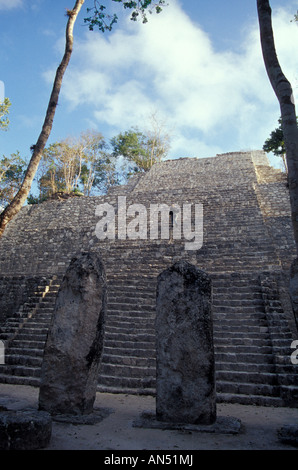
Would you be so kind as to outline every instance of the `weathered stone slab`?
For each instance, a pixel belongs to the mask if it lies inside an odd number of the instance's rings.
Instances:
[[[33,410],[27,411],[6,410],[0,412],[0,450],[35,450],[45,448],[50,442],[52,430],[52,422],[50,414],[46,412]]]
[[[287,444],[291,445],[295,447],[298,447],[298,425],[286,425],[279,429],[278,432],[278,437],[281,442]]]
[[[45,348],[41,374],[41,382],[39,398],[39,409],[47,411],[54,415],[59,414],[87,414],[92,412],[95,399],[99,368],[103,344],[104,322],[106,303],[106,284],[104,267],[97,255],[93,253],[84,253],[79,257],[72,260],[60,287],[57,298],[54,313]]]
[[[133,427],[139,428],[143,428],[167,430],[185,431],[201,433],[224,434],[238,434],[243,431],[243,426],[241,422],[238,418],[227,416],[219,416],[214,423],[210,424],[191,424],[167,422],[160,421],[156,419],[156,415],[150,412],[144,411],[140,417],[133,421]]]
[[[176,263],[158,276],[156,326],[157,366],[156,377],[157,381],[156,392],[156,416],[158,420],[171,423],[210,424],[216,421],[216,401],[214,356],[212,311],[211,307],[212,299],[211,279],[202,271],[184,261]]]

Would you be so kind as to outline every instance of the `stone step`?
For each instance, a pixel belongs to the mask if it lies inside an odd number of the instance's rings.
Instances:
[[[27,348],[38,349],[43,350],[43,349],[45,345],[45,341],[36,341],[24,340],[14,339],[13,341],[12,339],[11,345],[16,348],[23,349]]]
[[[41,373],[40,367],[31,367],[27,365],[11,364],[7,364],[3,365],[0,365],[0,374],[2,374],[5,372],[9,374],[7,375],[17,376],[38,377],[40,377],[40,371]]]
[[[105,385],[107,384],[98,383],[97,387],[97,391],[103,393],[108,393],[115,394],[122,393],[120,394],[141,395],[149,395],[154,396],[156,395],[156,391],[155,387],[150,388],[142,386],[137,388],[128,386],[128,387],[123,386],[120,388],[116,385],[117,386]]]
[[[110,310],[108,307],[107,312],[107,316],[108,318],[112,317],[117,318],[124,318],[128,320],[133,320],[137,323],[139,319],[142,320],[151,320],[155,319],[155,315],[153,313],[147,312],[143,312],[139,310],[130,311],[126,311],[124,316],[122,310]]]
[[[241,354],[245,354],[249,355],[251,354],[272,355],[272,350],[271,346],[265,346],[259,347],[248,345],[235,345],[231,344],[221,345],[216,345],[215,343],[214,347],[216,352],[219,353],[227,353],[234,354],[237,356]]]
[[[28,332],[26,331],[33,332],[37,330],[38,330],[39,333],[43,334],[47,334],[49,326],[49,323],[50,317],[47,321],[43,319],[44,320],[37,321],[37,318],[35,318],[25,323],[22,329],[22,330]]]
[[[261,364],[274,364],[274,358],[270,351],[265,352],[261,353],[258,349],[258,352],[248,352],[240,353],[236,348],[235,352],[231,352],[228,347],[219,349],[220,348],[215,347],[215,362],[220,363],[224,362],[233,365],[236,363],[243,363],[241,364],[249,363],[256,364],[256,368]]]
[[[154,378],[156,371],[155,367],[150,367],[127,365],[120,365],[108,363],[102,363],[101,370],[101,374],[106,376],[115,375],[118,377],[142,378],[147,378],[145,377]]]
[[[264,384],[269,385],[278,385],[277,379],[277,375],[275,373],[265,372],[255,371],[257,372],[245,371],[238,371],[216,370],[216,378],[220,383],[225,382],[231,382],[239,384],[243,383],[247,383],[255,385],[260,383],[263,387]]]
[[[260,309],[260,311],[264,311],[263,299],[262,298],[258,299],[249,299],[249,295],[238,294],[238,298],[233,297],[231,300],[223,295],[216,294],[218,295],[214,295],[213,300],[213,308],[220,308],[221,306],[228,305],[228,306],[237,308],[242,307],[248,307],[251,309]]]
[[[135,366],[140,367],[149,367],[154,368],[156,367],[156,362],[155,358],[151,357],[139,357],[129,356],[115,355],[109,355],[105,354],[105,350],[104,350],[102,358],[102,364],[108,364],[110,360],[111,361],[113,366],[114,365]],[[155,369],[154,370],[154,375],[155,373]]]
[[[229,341],[233,341],[233,345],[252,346],[258,347],[267,346],[271,346],[271,342],[270,338],[260,338],[257,334],[253,337],[248,338],[246,337],[248,336],[243,333],[242,335],[237,333],[237,337],[232,334],[229,335]],[[219,347],[221,345],[226,345],[227,341],[227,337],[223,337],[219,332],[218,334],[214,334],[214,340],[215,348]]]
[[[131,348],[127,347],[108,345],[104,344],[104,354],[105,354],[112,358],[115,354],[117,356],[128,357],[151,358],[155,358],[156,354],[155,355],[155,350],[153,347],[151,348],[142,349],[141,347],[136,347],[132,346]]]
[[[244,362],[246,363],[236,362],[231,362],[217,361],[215,365],[217,371],[228,371],[226,372],[233,371],[240,371],[240,372],[244,370],[247,372],[252,372],[257,373],[261,372],[272,373],[274,374],[276,371],[276,366],[273,362],[271,363],[266,363],[266,362],[258,364],[254,363]]]
[[[14,384],[17,385],[26,385],[30,386],[39,387],[40,383],[40,378],[38,377],[33,377],[27,376],[29,377],[22,376],[12,375],[0,373],[0,383]]]
[[[43,356],[43,347],[42,349],[26,348],[18,348],[14,346],[9,346],[8,350],[8,354],[13,356],[20,357],[18,356],[31,357],[35,357],[42,358]]]
[[[30,341],[37,342],[45,342],[47,337],[47,333],[39,333],[38,330],[26,329],[28,330],[21,329],[23,330],[17,334],[18,341],[27,341],[32,342]]]
[[[260,383],[256,384],[252,383],[225,381],[221,380],[216,383],[216,389],[218,393],[226,393],[238,395],[238,394],[249,395],[259,395],[263,396],[276,397],[280,398],[280,387],[277,385],[265,384]]]
[[[117,345],[120,342],[124,344],[128,344],[129,348],[132,344],[139,345],[145,344],[154,345],[155,343],[155,334],[151,334],[151,335],[147,332],[143,333],[139,332],[135,333],[129,332],[131,333],[123,332],[125,333],[105,331],[105,344],[113,344]]]
[[[114,348],[119,351],[120,351],[121,349],[122,353],[130,355],[132,351],[136,351],[140,350],[140,352],[145,351],[150,351],[155,349],[155,341],[121,341],[105,339],[104,346],[105,347],[110,348]],[[135,354],[136,356],[139,354]]]
[[[132,318],[122,317],[120,318],[115,315],[110,314],[107,319],[106,326],[106,332],[108,328],[112,331],[114,329],[121,328],[129,330],[132,329],[147,329],[151,329],[155,331],[155,317],[150,318],[146,317],[136,317]]]
[[[123,285],[123,287],[122,291],[120,288],[116,289],[109,288],[108,295],[108,301],[112,300],[119,303],[123,302],[124,303],[129,302],[127,303],[134,301],[136,297],[137,294],[138,296],[138,300],[143,302],[147,302],[153,305],[155,305],[156,296],[156,292],[151,292],[147,290],[131,291],[133,290],[127,291]]]
[[[24,353],[19,355],[12,353],[10,354],[8,350],[8,354],[5,355],[5,364],[10,365],[20,365],[36,367],[41,367],[42,361],[42,355],[38,356],[39,355],[25,355]]]
[[[146,377],[141,378],[131,377],[124,377],[112,376],[101,374],[99,380],[98,384],[99,388],[106,386],[117,388],[119,391],[123,389],[153,389],[155,390],[156,383],[156,379],[150,377],[146,378]]]
[[[113,311],[130,312],[128,313],[137,312],[141,312],[145,314],[147,312],[151,313],[155,311],[155,306],[151,305],[145,305],[138,303],[140,302],[128,303],[121,303],[109,302],[109,311]]]
[[[217,403],[225,403],[249,405],[253,405],[269,407],[281,407],[285,405],[283,401],[280,397],[272,396],[262,396],[260,395],[233,393],[217,392],[216,396],[217,398]]]
[[[226,302],[225,304],[214,306],[213,311],[217,314],[229,313],[239,315],[240,318],[242,314],[247,314],[264,313],[263,307],[259,306],[247,306],[239,305],[241,306],[231,305]]]
[[[124,340],[128,339],[128,335],[134,336],[135,335],[140,335],[147,338],[147,337],[154,338],[155,338],[155,331],[154,329],[149,327],[149,325],[146,329],[146,325],[142,325],[142,328],[136,326],[132,324],[131,327],[129,325],[125,324],[121,324],[121,325],[114,326],[110,325],[106,325],[105,330],[105,335],[106,339],[107,337],[111,338],[112,336],[110,335],[117,335],[115,336],[121,335],[121,339],[125,339]]]
[[[230,320],[234,322],[238,322],[240,319],[245,320],[249,322],[255,322],[268,324],[268,318],[267,318],[265,313],[263,312],[255,312],[255,310],[251,312],[244,312],[240,309],[235,311],[231,309],[226,309],[226,311],[223,311],[219,309],[213,309],[213,317],[214,321],[219,321],[222,319],[226,319]]]
[[[268,334],[269,330],[268,326],[256,325],[249,325],[249,322],[244,321],[240,321],[236,324],[229,320],[222,320],[219,322],[214,321],[214,332],[221,332],[226,334],[233,333],[239,333],[260,334],[258,335],[264,334]]]

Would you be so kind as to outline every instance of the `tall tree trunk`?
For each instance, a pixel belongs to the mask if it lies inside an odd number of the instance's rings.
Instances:
[[[67,10],[68,20],[66,28],[66,42],[64,55],[60,64],[57,70],[43,126],[37,142],[34,148],[32,156],[30,161],[21,187],[12,201],[0,215],[0,237],[2,236],[6,226],[9,222],[20,210],[25,202],[28,195],[41,158],[52,128],[54,118],[62,83],[63,77],[69,63],[73,48],[73,30],[75,22],[85,0],[76,0],[73,10]]]
[[[261,43],[264,60],[268,76],[280,104],[282,123],[286,152],[288,175],[289,189],[291,204],[292,219],[297,253],[298,251],[298,131],[293,91],[290,83],[285,76],[280,66],[275,47],[274,37],[272,25],[272,11],[270,5],[269,0],[257,0],[257,4],[261,39]]]

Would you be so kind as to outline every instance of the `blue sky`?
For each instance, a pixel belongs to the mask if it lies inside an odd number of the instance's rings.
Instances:
[[[48,144],[71,136],[76,136],[88,129],[95,129],[103,134],[107,140],[121,132],[136,126],[145,131],[150,125],[150,115],[155,113],[171,135],[171,147],[168,158],[193,157],[210,157],[226,152],[261,149],[265,140],[276,126],[280,115],[279,106],[266,74],[261,53],[255,0],[231,0],[227,3],[220,0],[168,0],[169,4],[160,15],[152,15],[146,25],[131,22],[121,9],[118,24],[111,33],[90,32],[82,19],[87,16],[85,7],[92,6],[92,0],[86,0],[74,29],[74,51],[64,81],[52,132]],[[56,69],[63,55],[66,18],[64,9],[73,7],[75,0],[0,0],[0,79],[5,83],[5,94],[12,102],[9,131],[0,133],[0,156],[19,151],[24,158],[30,159],[30,146],[36,142],[41,129]],[[281,64],[294,89],[296,102],[298,97],[298,26],[290,21],[298,9],[297,0],[272,0],[276,47]]]

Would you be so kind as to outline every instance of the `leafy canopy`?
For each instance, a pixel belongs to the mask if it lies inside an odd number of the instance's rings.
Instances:
[[[20,187],[24,177],[27,164],[21,157],[18,151],[16,153],[12,154],[8,157],[3,156],[0,162],[0,206],[3,207],[10,203]]]
[[[5,98],[3,102],[0,102],[0,129],[3,130],[7,130],[10,122],[7,116],[9,113],[9,109],[11,105],[9,98]]]
[[[125,10],[126,9],[132,9],[131,17],[130,17],[132,21],[137,21],[140,17],[143,23],[148,23],[147,13],[152,14],[154,10],[158,15],[162,10],[162,6],[166,6],[165,0],[154,0],[156,1],[148,0],[126,1],[122,0],[111,0],[117,3],[122,3]],[[118,22],[118,18],[116,14],[111,15],[106,12],[106,6],[101,3],[97,0],[94,0],[94,6],[91,8],[87,8],[87,13],[92,13],[91,17],[84,18],[85,23],[89,24],[89,30],[93,31],[94,27],[98,27],[99,30],[103,32],[112,30],[114,24]]]
[[[272,131],[269,138],[266,140],[263,146],[263,150],[267,153],[271,152],[276,156],[281,156],[285,154],[285,145],[283,132],[282,127],[282,121],[281,117],[278,121],[280,126],[273,131]]]
[[[115,158],[122,156],[129,163],[133,166],[133,172],[144,172],[149,171],[153,164],[161,161],[166,156],[169,146],[169,138],[167,135],[163,135],[153,132],[144,133],[133,127],[131,130],[119,134],[115,137],[111,139],[111,144],[113,149],[112,154]]]
[[[273,131],[272,131],[269,138],[266,140],[263,146],[263,150],[267,153],[271,152],[276,156],[283,157],[286,153],[286,151],[283,131],[282,124],[282,118],[279,118],[278,122],[280,126]],[[297,118],[297,124],[298,122],[298,116]]]

